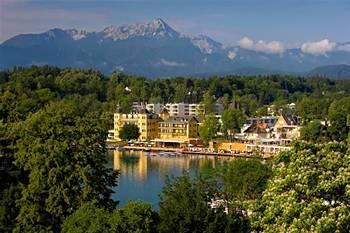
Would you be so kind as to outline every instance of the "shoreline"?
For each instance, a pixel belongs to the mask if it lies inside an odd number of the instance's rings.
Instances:
[[[253,153],[225,153],[219,152],[199,151],[193,151],[187,150],[183,148],[177,148],[157,147],[150,147],[130,146],[121,146],[123,147],[111,148],[108,149],[124,151],[130,151],[137,150],[135,151],[156,152],[175,152],[180,153],[184,155],[203,155],[212,156],[240,158],[248,158],[267,159],[271,158],[275,155],[273,154],[262,154],[262,156],[259,156]]]

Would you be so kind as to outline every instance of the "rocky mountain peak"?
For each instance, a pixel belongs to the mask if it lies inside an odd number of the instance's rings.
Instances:
[[[114,40],[122,40],[134,37],[142,36],[151,37],[178,37],[180,34],[173,29],[160,18],[156,18],[150,22],[145,23],[125,24],[120,26],[114,25],[107,27],[99,33],[105,38],[110,38]]]
[[[77,40],[79,40],[85,38],[89,33],[87,31],[83,30],[71,29],[66,30],[64,31],[72,37],[72,39]]]

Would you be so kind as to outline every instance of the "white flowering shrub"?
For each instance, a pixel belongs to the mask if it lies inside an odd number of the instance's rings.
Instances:
[[[276,159],[274,165],[274,175],[263,194],[262,199],[257,202],[251,215],[253,226],[256,232],[341,232],[350,232],[350,151],[347,144],[340,142],[331,142],[318,145],[295,142],[291,151],[281,153]]]

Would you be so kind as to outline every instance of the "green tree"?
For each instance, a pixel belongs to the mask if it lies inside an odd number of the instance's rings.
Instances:
[[[296,105],[296,113],[300,116],[306,121],[309,122],[307,121],[318,119],[322,119],[327,115],[327,111],[329,107],[329,103],[328,99],[324,98],[314,97],[303,97]]]
[[[226,93],[218,102],[223,105],[224,109],[228,109],[231,103],[232,97],[228,94]]]
[[[136,201],[129,201],[122,209],[118,209],[114,211],[111,221],[113,222],[114,226],[114,232],[137,233],[153,233],[157,232],[158,220],[159,222],[158,214],[152,210],[152,205]]]
[[[229,110],[224,110],[222,113],[222,118],[221,116],[222,122],[222,131],[227,138],[228,136],[232,142],[233,137],[235,133],[240,132],[240,130],[243,125],[244,121],[244,117],[241,111],[237,109],[227,109]]]
[[[214,97],[209,93],[211,92],[206,92],[203,96],[203,102],[202,102],[204,106],[205,114],[207,114],[214,113],[215,111],[215,102]]]
[[[160,221],[159,231],[164,233],[177,232],[181,233],[190,232],[204,232],[206,228],[206,219],[209,212],[208,202],[209,202],[214,190],[211,185],[202,180],[192,182],[188,174],[186,174],[172,180],[168,179],[160,196],[160,200],[159,205],[160,209],[159,213],[160,217]]]
[[[267,106],[263,106],[263,107],[258,108],[256,112],[256,114],[258,117],[267,116],[268,114],[268,108]]]
[[[134,139],[138,139],[140,135],[139,129],[137,125],[131,124],[125,124],[120,130],[119,135],[120,139],[128,141]]]
[[[347,117],[347,126],[350,127],[350,114],[348,114]],[[350,131],[349,129],[348,138],[348,143],[350,146]]]
[[[240,109],[241,109],[243,113],[247,116],[251,116],[255,115],[257,109],[259,105],[259,104],[255,95],[251,94],[247,95],[244,95],[236,99],[238,100],[235,101],[238,101]]]
[[[16,224],[15,220],[19,212],[19,208],[16,204],[17,200],[20,199],[23,186],[27,181],[26,174],[21,170],[14,164],[14,150],[13,146],[18,138],[17,137],[16,123],[4,123],[3,120],[0,120],[0,232],[12,232],[12,231]]]
[[[99,117],[98,113],[84,112],[84,106],[78,105],[75,101],[64,101],[51,103],[51,104],[27,118],[17,129],[21,134],[16,146],[17,150],[15,156],[17,165],[28,173],[28,184],[23,189],[19,204],[20,209],[17,221],[16,232],[60,232],[59,228],[63,220],[81,205],[95,199],[101,206],[112,207],[116,204],[111,199],[111,187],[116,185],[117,173],[110,169],[105,167],[105,161],[106,147],[105,142],[107,129]]]
[[[346,140],[348,136],[349,131],[349,127],[347,125],[347,117],[349,113],[350,115],[350,97],[346,97],[339,100],[336,100],[330,105],[328,114],[330,122],[330,126],[328,127],[328,131],[330,135],[330,137],[334,140]]]
[[[83,205],[63,222],[62,227],[62,233],[100,233],[104,232],[111,233],[155,233],[158,223],[158,217],[157,213],[153,211],[151,205],[135,201],[129,201],[123,208],[110,211],[100,207],[95,203],[91,202]]]
[[[262,232],[348,232],[350,228],[350,155],[349,150],[346,144],[342,142],[333,142],[322,144],[311,144],[296,142],[293,146],[291,151],[280,153],[276,158],[273,170],[274,175],[271,181],[268,185],[251,216],[256,230]]]
[[[113,228],[114,223],[112,221],[112,214],[103,208],[100,208],[95,202],[89,202],[84,204],[79,208],[75,212],[65,219],[62,225],[62,233],[100,233],[104,232],[109,233],[116,232]]]
[[[224,189],[228,195],[228,199],[234,202],[238,201],[240,205],[244,201],[256,199],[260,198],[262,194],[266,187],[267,183],[269,179],[272,175],[272,171],[270,166],[261,162],[262,161],[251,159],[236,159],[231,162],[227,163],[223,168],[221,173],[223,180],[224,185]]]
[[[210,179],[204,179],[201,177],[191,180],[189,174],[185,174],[179,177],[167,180],[160,197],[160,201],[159,205],[160,209],[159,214],[160,217],[159,232],[164,233],[168,233],[177,232],[181,233],[212,232],[248,232],[249,224],[244,216],[240,215],[237,213],[224,214],[223,209],[219,208],[214,210],[210,208],[208,203],[212,200],[219,191],[217,183]]]
[[[214,114],[209,114],[211,115],[208,115],[202,124],[199,128],[199,135],[205,144],[208,144],[210,140],[212,140],[216,135],[219,129],[219,123]]]
[[[301,136],[301,139],[307,141],[316,143],[321,141],[321,139],[323,127],[320,121],[319,120],[316,120],[309,122],[307,125],[302,128],[300,132]]]

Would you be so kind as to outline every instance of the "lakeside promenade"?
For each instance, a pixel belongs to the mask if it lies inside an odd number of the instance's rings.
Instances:
[[[136,150],[152,152],[175,152],[180,153],[184,155],[200,155],[219,156],[232,157],[253,158],[259,158],[266,159],[270,158],[274,156],[274,154],[268,153],[259,153],[259,154],[251,152],[229,151],[220,150],[216,150],[208,148],[200,148],[194,147],[184,148],[162,147],[154,147],[134,146],[122,146],[117,148],[117,150]]]

